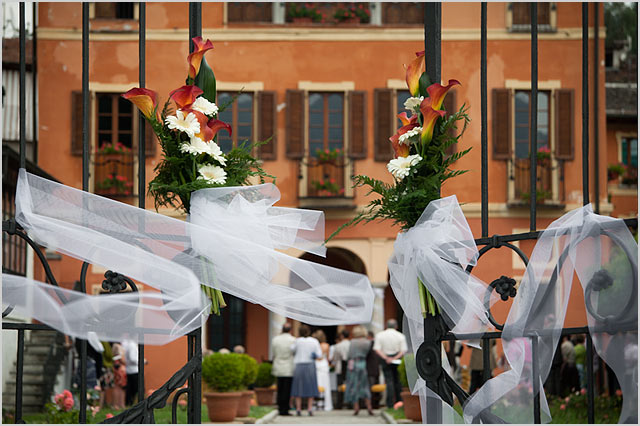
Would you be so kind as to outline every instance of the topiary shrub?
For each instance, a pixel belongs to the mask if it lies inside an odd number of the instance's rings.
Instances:
[[[258,369],[258,364],[256,360],[252,357],[246,354],[239,354],[239,358],[242,362],[244,367],[244,373],[242,383],[243,388],[247,388],[255,382],[257,377]]]
[[[272,368],[272,364],[267,362],[262,362],[264,363],[259,364],[257,371],[257,376],[254,385],[257,388],[265,388],[269,387],[273,385],[275,381],[275,377],[271,373]]]
[[[244,363],[237,354],[231,353],[227,354],[215,353],[204,358],[202,364],[202,378],[210,389],[215,392],[231,392],[239,390],[242,386],[244,375]]]
[[[406,373],[406,369],[404,357],[403,357],[400,364],[397,369],[398,375],[399,380],[403,388],[408,388],[409,386],[407,377]]]

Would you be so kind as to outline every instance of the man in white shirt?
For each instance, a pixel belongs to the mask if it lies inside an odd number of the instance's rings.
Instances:
[[[382,367],[386,385],[386,403],[387,407],[392,407],[396,402],[401,401],[401,387],[398,376],[397,368],[399,364],[398,360],[407,352],[408,348],[405,336],[401,333],[397,331],[397,322],[394,318],[387,321],[387,328],[383,331],[377,333],[375,337],[373,349],[383,360]]]
[[[335,372],[337,376],[337,386],[340,387],[346,380],[346,373],[349,349],[350,347],[349,332],[346,328],[341,331],[341,340],[333,348],[333,353],[331,361],[335,368]],[[343,393],[338,391],[337,398],[336,409],[341,409],[343,405]]]
[[[127,406],[132,405],[136,396],[138,393],[138,376],[139,370],[138,361],[139,359],[138,344],[132,340],[126,339],[122,341],[121,345],[124,351],[125,361],[125,368],[127,376],[126,393],[125,401]]]
[[[285,323],[282,328],[282,333],[272,339],[273,360],[272,369],[272,373],[277,379],[277,399],[279,414],[284,416],[289,415],[289,406],[292,380],[294,369],[294,354],[292,347],[295,342],[295,337],[290,334],[291,328],[291,323]]]

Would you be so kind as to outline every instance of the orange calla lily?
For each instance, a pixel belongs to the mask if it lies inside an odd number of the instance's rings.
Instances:
[[[141,112],[147,119],[151,120],[155,113],[157,119],[159,120],[156,108],[157,108],[157,92],[144,88],[134,88],[121,95],[124,98],[132,102]]]
[[[395,158],[402,157],[408,157],[410,150],[410,146],[405,144],[400,144],[399,141],[400,134],[397,133],[388,139],[391,141],[394,152]]]
[[[458,80],[450,79],[447,86],[443,86],[439,83],[435,83],[431,85],[427,88],[427,92],[429,95],[429,99],[431,99],[431,107],[436,110],[440,109],[443,101],[448,91],[455,85],[459,85],[461,84]]]
[[[229,134],[229,136],[232,136],[232,129],[230,125],[229,124],[219,120],[213,118],[208,121],[207,125],[214,135],[221,130],[226,130]]]
[[[445,116],[445,111],[437,110],[432,107],[432,98],[425,98],[421,104],[420,109],[423,116],[423,121],[421,139],[423,144],[428,144],[432,139],[435,126],[438,119]]]
[[[187,108],[194,103],[197,97],[203,93],[203,90],[197,86],[193,85],[185,85],[169,93],[169,97],[175,102],[179,109],[183,109]]]
[[[415,114],[410,117],[408,117],[406,112],[404,112],[397,115],[397,116],[401,121],[404,127],[405,126],[414,123],[418,124],[417,123],[418,118]]]
[[[188,55],[188,59],[189,69],[188,77],[191,79],[195,79],[198,74],[204,53],[209,50],[213,48],[213,43],[208,39],[205,43],[202,38],[199,36],[192,39],[195,48],[193,52]]]
[[[409,118],[405,112],[401,113],[396,116],[402,121],[403,126],[397,130],[396,134],[389,138],[392,144],[396,158],[400,156],[405,157],[409,155],[410,146],[407,144],[400,144],[399,141],[400,136],[406,133],[416,127],[418,127],[418,116],[414,115]]]
[[[411,95],[415,97],[419,95],[419,81],[421,76],[425,69],[424,51],[416,52],[416,57],[406,68],[406,80],[409,91]]]
[[[213,139],[214,134],[211,130],[207,125],[209,119],[202,112],[189,108],[182,108],[182,110],[185,115],[189,113],[193,113],[198,121],[200,125],[200,132],[194,135],[194,136],[199,138],[206,142],[211,141],[209,140]]]

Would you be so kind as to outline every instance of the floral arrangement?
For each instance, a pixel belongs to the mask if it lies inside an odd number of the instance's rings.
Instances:
[[[323,20],[324,16],[320,13],[315,5],[311,3],[289,3],[287,9],[287,14],[289,18],[310,18],[314,22],[320,22]]]
[[[315,190],[319,191],[321,193],[323,192],[328,195],[339,195],[344,194],[344,188],[339,188],[334,178],[326,180],[322,179],[319,181],[314,180],[311,183]]]
[[[115,144],[109,143],[103,143],[97,151],[98,154],[122,154],[131,153],[132,149],[124,145],[120,142],[116,142]]]
[[[461,84],[456,80],[450,80],[446,86],[436,83],[431,83],[425,71],[424,51],[416,53],[416,57],[406,68],[406,80],[411,97],[404,104],[410,115],[405,112],[398,115],[403,125],[390,139],[395,157],[386,165],[395,180],[391,184],[363,175],[354,176],[354,187],[369,187],[367,195],[376,194],[379,198],[372,200],[363,211],[347,223],[338,228],[329,238],[329,240],[345,227],[375,220],[391,220],[403,230],[407,230],[414,226],[429,203],[440,198],[440,188],[445,181],[466,172],[465,170],[452,170],[449,166],[469,152],[470,148],[447,156],[446,149],[458,141],[463,135],[470,120],[467,114],[467,108],[465,104],[457,111],[445,111],[441,109],[446,94],[453,86]],[[427,312],[435,316],[437,308],[433,299],[420,282],[420,292],[423,315]],[[449,130],[458,129],[459,124],[463,125],[456,136]]]
[[[156,209],[161,206],[173,206],[189,213],[191,193],[200,189],[225,186],[240,186],[249,184],[249,178],[258,177],[262,184],[265,177],[273,177],[266,174],[257,159],[251,154],[254,147],[266,142],[252,144],[247,141],[238,145],[225,154],[216,142],[216,134],[222,130],[232,134],[231,126],[217,119],[218,114],[233,102],[220,106],[216,105],[216,78],[203,55],[214,47],[210,40],[205,41],[196,36],[193,40],[195,50],[187,56],[188,70],[186,84],[172,91],[163,107],[159,110],[157,92],[144,88],[134,88],[121,95],[136,105],[151,126],[159,141],[162,149],[162,160],[155,168],[156,175],[149,185],[149,193],[154,197]],[[219,308],[226,306],[220,291],[203,285],[204,290],[212,302],[211,311],[219,314]],[[171,105],[172,100],[175,105],[175,111]]]
[[[551,153],[550,148],[546,145],[541,147],[537,150],[537,160],[546,160],[550,159],[551,155]]]
[[[130,195],[133,186],[133,182],[128,181],[127,177],[114,173],[110,173],[109,176],[102,181],[96,184],[96,189],[103,191],[113,189],[117,193],[128,195]]]
[[[368,6],[363,3],[349,3],[342,7],[338,7],[335,12],[333,16],[336,21],[340,22],[355,18],[359,19],[359,23],[368,23],[370,20],[370,12]]]
[[[322,150],[320,149],[316,150],[316,158],[319,163],[327,163],[334,162],[340,158],[342,158],[343,154],[342,150],[338,148],[333,149],[328,149]]]

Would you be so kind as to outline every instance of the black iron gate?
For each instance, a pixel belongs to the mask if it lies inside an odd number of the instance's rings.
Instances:
[[[139,345],[139,404],[106,421],[110,423],[153,423],[153,409],[164,407],[171,393],[188,381],[188,386],[175,394],[173,401],[173,423],[176,423],[176,406],[178,397],[186,392],[188,396],[188,423],[201,423],[201,328],[188,335],[188,362],[158,390],[144,400],[144,345]],[[536,229],[536,193],[531,190],[530,203],[530,233],[489,236],[488,203],[487,69],[487,4],[480,3],[481,51],[481,213],[482,235],[475,242],[481,247],[480,255],[493,248],[508,247],[517,252],[526,264],[527,258],[512,242],[537,239],[543,231]],[[469,396],[441,368],[441,344],[445,341],[479,338],[483,340],[484,378],[489,378],[490,340],[501,338],[501,331],[472,335],[452,335],[439,315],[424,319],[425,341],[420,347],[416,361],[419,373],[426,381],[428,386],[446,400],[450,400],[452,392],[463,403]],[[583,204],[589,204],[589,124],[588,3],[582,3],[583,30],[582,93],[582,150]],[[83,191],[89,191],[89,4],[82,3],[82,100],[83,110],[82,155]],[[537,177],[536,135],[538,81],[537,4],[531,2],[531,89],[532,95],[530,147],[530,187],[535,189]],[[427,72],[432,82],[440,80],[441,3],[425,3],[425,52]],[[25,331],[52,330],[46,325],[3,322],[3,330],[17,330],[17,368],[15,417],[16,423],[22,422],[22,401],[24,346]],[[20,167],[25,167],[26,124],[25,97],[25,5],[20,3]],[[563,334],[586,334],[587,359],[588,421],[594,424],[594,380],[592,359],[593,345],[587,326],[562,330]],[[44,268],[48,283],[55,286],[57,283],[41,250],[22,230],[13,217],[3,221],[3,232],[24,240],[34,251]],[[140,115],[138,154],[138,206],[145,209],[145,124]],[[79,423],[86,423],[86,408],[87,342],[82,340],[80,354],[80,406]],[[146,4],[139,2],[139,87],[145,87],[145,34]],[[189,39],[201,34],[201,3],[189,3]],[[594,111],[598,115],[598,24],[595,25],[593,81]],[[427,423],[442,423],[441,407],[434,399],[428,399]],[[593,138],[595,170],[598,170],[598,121],[596,118]],[[540,423],[540,406],[539,389],[534,388],[534,418],[536,423]],[[599,214],[599,176],[594,173],[595,212]],[[136,291],[135,283],[108,270],[104,278],[124,280]],[[88,266],[85,262],[80,273],[81,290],[86,291],[85,280]],[[628,226],[637,228],[637,218],[624,220]],[[598,3],[594,3],[595,22],[598,22]],[[535,356],[537,339],[532,339],[532,350]],[[488,310],[488,315],[499,330],[503,327],[495,322]],[[486,416],[485,421],[496,420]],[[195,47],[190,42],[190,52]],[[9,315],[10,308],[2,316]],[[495,287],[495,281],[488,291]]]

